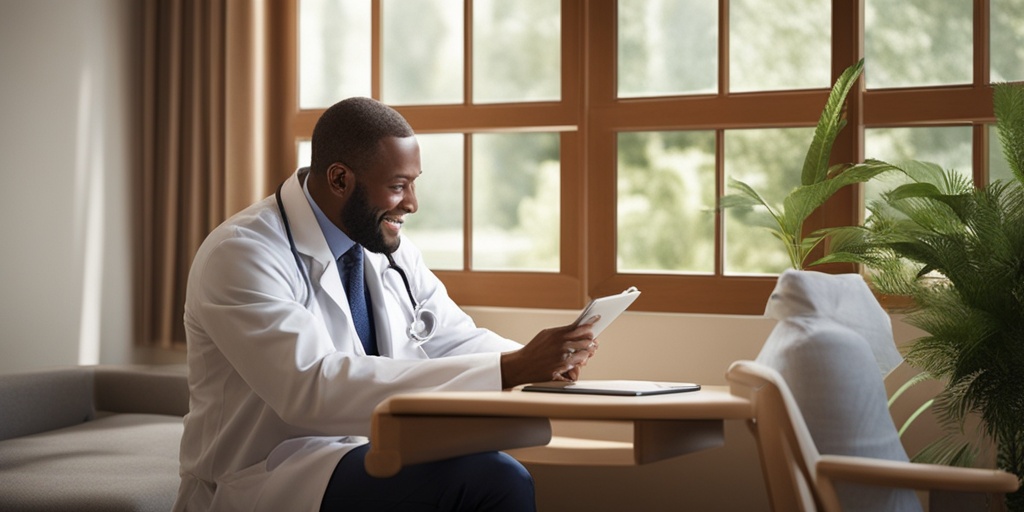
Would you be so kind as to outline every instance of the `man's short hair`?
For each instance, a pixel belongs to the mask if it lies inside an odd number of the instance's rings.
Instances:
[[[326,110],[316,123],[312,137],[312,153],[310,166],[313,173],[325,173],[329,166],[336,162],[341,162],[355,169],[364,168],[370,165],[377,152],[379,140],[388,137],[404,138],[414,135],[412,128],[400,114],[390,107],[374,99],[362,97],[354,97],[340,101]]]

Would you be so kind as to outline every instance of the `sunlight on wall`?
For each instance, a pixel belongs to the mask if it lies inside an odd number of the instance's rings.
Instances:
[[[82,255],[82,291],[78,343],[78,363],[84,365],[98,364],[100,357],[100,344],[103,262],[104,216],[103,156],[102,131],[103,122],[99,110],[92,108],[98,101],[93,96],[93,77],[90,69],[87,65],[82,69],[78,99],[74,178],[74,194],[75,252]]]

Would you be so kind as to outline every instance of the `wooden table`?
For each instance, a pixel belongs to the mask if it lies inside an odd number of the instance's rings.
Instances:
[[[486,451],[547,446],[552,439],[551,420],[589,420],[630,422],[633,426],[633,441],[628,448],[632,464],[643,464],[724,445],[724,420],[751,418],[751,405],[747,398],[731,395],[727,386],[704,386],[701,390],[694,392],[638,397],[563,394],[514,391],[474,392],[440,392],[397,395],[381,403],[375,410],[372,420],[371,447],[365,459],[366,469],[373,476],[384,477],[396,474],[402,466]]]

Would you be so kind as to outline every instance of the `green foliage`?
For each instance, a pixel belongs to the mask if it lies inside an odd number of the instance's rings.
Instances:
[[[965,467],[971,467],[976,457],[977,451],[973,446],[967,443],[963,443],[959,437],[949,433],[923,449],[910,460],[917,462]]]
[[[1004,154],[1013,174],[1019,182],[1024,182],[1024,86],[1004,84],[999,84],[994,91],[994,112],[999,121],[998,128]]]
[[[846,124],[843,114],[846,97],[858,79],[863,69],[863,59],[844,71],[833,86],[814,133],[813,139],[807,151],[801,174],[801,185],[793,189],[784,199],[782,205],[772,205],[751,186],[739,180],[730,180],[730,187],[737,191],[720,199],[720,208],[764,208],[775,223],[767,228],[785,245],[793,269],[802,269],[808,256],[824,239],[830,231],[821,230],[805,235],[802,229],[807,218],[839,190],[851,184],[864,182],[883,172],[889,171],[893,167],[881,162],[869,162],[858,165],[842,164],[830,167],[828,163],[836,137]]]
[[[936,409],[949,424],[962,427],[967,414],[979,414],[985,433],[997,442],[1000,466],[1020,476],[1024,475],[1024,275],[1024,155],[1024,84],[997,84],[994,97],[999,130],[1006,156],[1016,180],[994,182],[977,190],[964,176],[928,163],[910,162],[891,166],[909,176],[913,181],[882,195],[882,199],[869,206],[872,214],[864,228],[848,228],[832,231],[832,251],[826,261],[860,261],[875,270],[874,286],[882,292],[912,296],[916,304],[905,320],[928,334],[914,342],[906,356],[909,363],[948,383],[936,400]],[[942,440],[923,455],[947,462],[965,459],[966,452],[955,444]],[[1020,495],[1008,499],[1008,504],[1024,500]]]

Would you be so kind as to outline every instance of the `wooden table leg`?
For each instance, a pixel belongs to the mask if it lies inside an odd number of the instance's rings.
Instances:
[[[724,422],[720,420],[641,420],[634,422],[634,455],[636,464],[645,464],[724,445]]]
[[[462,416],[455,417],[410,415],[402,416],[378,412],[374,415],[371,428],[373,442],[365,459],[365,466],[369,474],[378,477],[387,477],[397,474],[402,466],[445,459],[468,454],[533,446],[546,445],[552,438],[550,422],[547,418],[523,417],[484,417]]]

